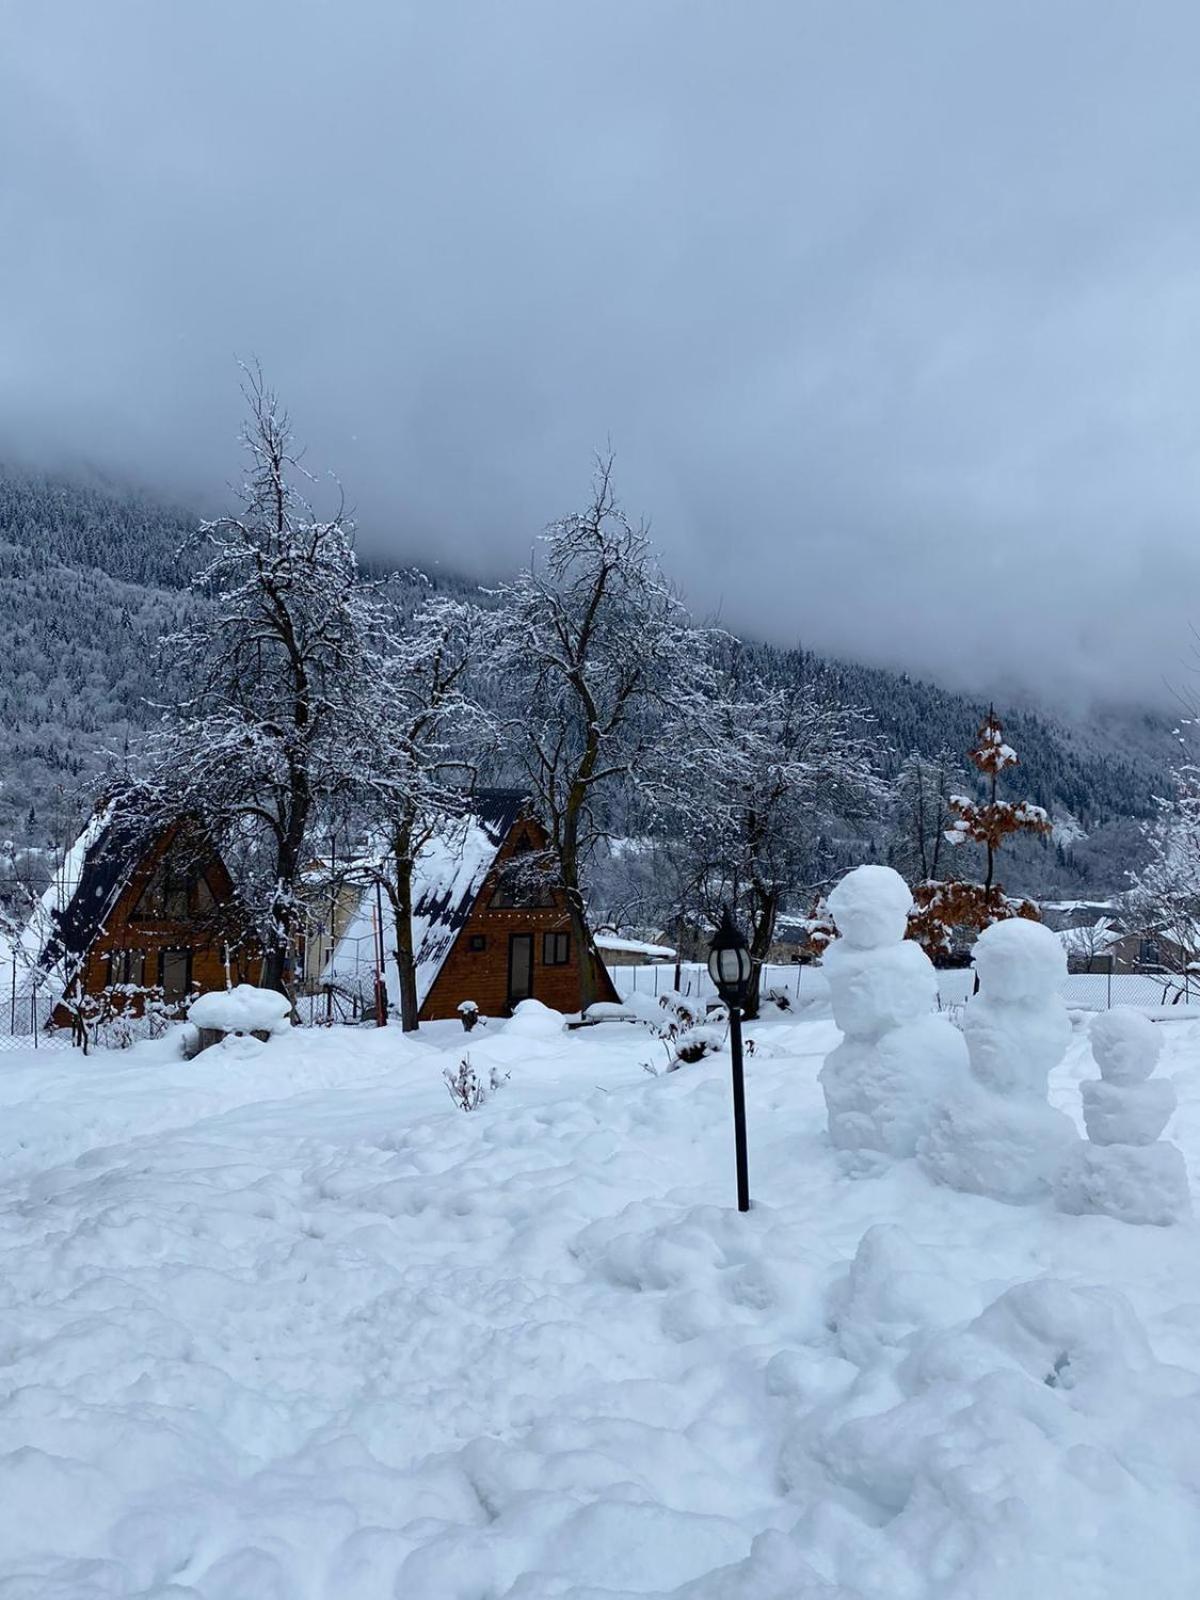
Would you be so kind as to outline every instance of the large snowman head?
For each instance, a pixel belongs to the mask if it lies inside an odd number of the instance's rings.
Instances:
[[[913,904],[911,892],[901,876],[891,868],[869,864],[860,866],[847,873],[829,896],[828,905],[839,933],[848,946],[861,949],[879,948],[898,943],[905,937],[908,914]]]
[[[1068,973],[1064,946],[1055,934],[1042,924],[1020,917],[989,925],[980,935],[973,949],[973,964],[979,979],[982,994],[989,999],[1006,1003],[1037,1002],[1051,998],[1059,992]]]

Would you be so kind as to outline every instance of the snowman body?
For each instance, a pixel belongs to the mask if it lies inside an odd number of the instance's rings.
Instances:
[[[1065,1052],[1070,1039],[1070,1022],[1059,992],[1067,973],[1061,942],[1041,924],[1016,918],[987,927],[976,942],[973,961],[980,988],[967,1005],[962,1026],[971,1072],[959,1090],[939,1108],[919,1149],[920,1162],[932,1178],[953,1188],[1017,1204],[1034,1202],[1048,1193],[1077,1138],[1071,1122],[1047,1103],[1048,1076]]]
[[[913,1156],[935,1106],[965,1068],[966,1056],[962,1036],[933,1010],[937,999],[936,973],[924,951],[905,936],[912,898],[902,878],[890,868],[868,865],[850,871],[830,896],[829,905],[840,936],[828,946],[823,959],[835,1020],[844,1038],[827,1057],[819,1077],[826,1101],[831,1142],[841,1151],[861,1153],[866,1167],[875,1159]]]

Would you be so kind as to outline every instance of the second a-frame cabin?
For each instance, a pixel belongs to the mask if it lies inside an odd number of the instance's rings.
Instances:
[[[98,811],[68,855],[42,903],[34,929],[42,941],[38,961],[67,1000],[107,993],[131,1013],[139,1015],[150,992],[181,1014],[191,996],[242,981],[257,982],[261,956],[232,879],[216,847],[198,822],[187,818],[154,830],[105,808]],[[71,1015],[60,1007],[54,1021],[66,1025]]]
[[[477,794],[470,814],[438,831],[420,853],[415,872],[413,925],[419,1021],[454,1018],[461,1003],[473,1001],[483,1015],[506,1016],[524,999],[534,998],[563,1013],[577,1013],[581,1004],[581,961],[570,929],[563,889],[522,868],[546,849],[547,837],[519,791],[489,790]],[[380,949],[390,1006],[398,1009],[394,924],[386,898],[367,888],[341,930],[322,974],[325,985],[365,1006],[371,1005]],[[618,996],[597,953],[598,999],[615,1001]]]

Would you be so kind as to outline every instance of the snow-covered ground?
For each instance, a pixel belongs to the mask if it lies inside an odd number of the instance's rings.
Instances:
[[[874,1178],[846,1178],[828,1142],[817,1072],[837,1030],[821,1017],[759,1024],[748,1076],[753,1211],[736,1213],[726,1056],[654,1078],[641,1069],[662,1048],[627,1023],[563,1034],[520,1019],[474,1032],[439,1023],[406,1042],[396,1029],[315,1031],[172,1062],[162,1044],[122,1054],[13,1053],[0,1061],[0,1600],[185,1600],[598,1600],[657,1595],[683,1600],[1106,1600],[1191,1600],[1200,1586],[1200,1234],[1015,1207],[935,1188],[909,1160]],[[1200,1021],[1162,1022],[1181,1106],[1171,1126],[1200,1192]],[[456,1111],[440,1075],[468,1049],[480,1074],[512,1075],[478,1111]],[[1078,1019],[1075,1042],[1052,1084],[1054,1102],[1078,1117],[1078,1078],[1095,1075]]]

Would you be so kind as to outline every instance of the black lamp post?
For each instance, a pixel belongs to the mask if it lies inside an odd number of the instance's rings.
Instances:
[[[742,1011],[747,999],[753,964],[747,945],[735,924],[727,905],[723,911],[721,923],[711,943],[707,965],[720,997],[729,1008],[738,1210],[744,1213],[750,1209],[745,1106],[742,1032]]]

